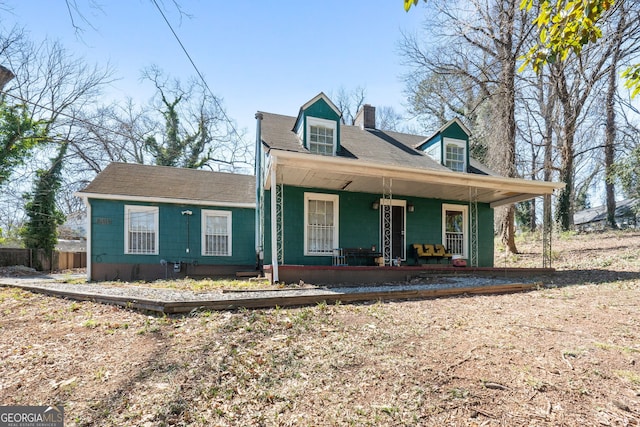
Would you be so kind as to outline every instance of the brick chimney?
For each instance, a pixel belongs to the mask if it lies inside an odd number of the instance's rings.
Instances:
[[[362,129],[376,129],[375,107],[369,104],[365,104],[357,113],[354,121],[354,125],[358,126]]]

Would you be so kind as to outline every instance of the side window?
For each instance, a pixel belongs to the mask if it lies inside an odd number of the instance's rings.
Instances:
[[[232,256],[232,213],[228,211],[202,210],[202,256]]]
[[[151,206],[141,206],[125,205],[125,254],[158,254],[158,242],[159,238],[158,227],[159,208]]]

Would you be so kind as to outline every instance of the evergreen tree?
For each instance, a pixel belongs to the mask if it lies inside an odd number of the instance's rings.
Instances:
[[[57,242],[57,227],[64,222],[65,217],[56,205],[56,194],[61,187],[63,160],[68,148],[68,142],[64,142],[60,146],[57,156],[51,160],[51,166],[47,169],[38,169],[33,192],[25,195],[27,202],[25,206],[28,220],[21,232],[24,244],[27,248],[43,250],[49,260]]]

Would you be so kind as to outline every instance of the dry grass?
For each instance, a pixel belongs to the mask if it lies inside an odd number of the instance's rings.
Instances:
[[[67,301],[8,288],[0,289],[0,404],[65,404],[67,426],[147,426],[178,425],[201,426],[295,426],[374,425],[476,426],[638,425],[640,418],[640,233],[597,235],[555,240],[557,276],[544,279],[559,286],[522,294],[449,298],[434,300],[344,305],[319,304],[311,307],[223,312],[198,312],[191,316],[156,316],[93,303]],[[515,266],[528,262],[538,244],[522,241],[519,248],[527,253],[509,261]]]

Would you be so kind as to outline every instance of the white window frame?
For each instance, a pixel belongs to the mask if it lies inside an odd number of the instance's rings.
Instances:
[[[468,245],[469,237],[469,226],[468,205],[446,204],[442,204],[442,244],[446,247],[446,211],[457,211],[463,213],[463,251],[462,256],[468,259],[469,251]],[[451,248],[447,248],[449,250]]]
[[[339,196],[335,194],[315,193],[304,193],[304,256],[333,256],[333,249],[340,247],[339,246]],[[308,246],[309,212],[308,206],[310,200],[329,201],[333,201],[333,217],[334,221],[332,238],[333,240],[332,245],[333,247],[321,252],[311,252]]]
[[[307,126],[306,131],[307,141],[307,149],[312,153],[322,155],[328,155],[311,150],[311,126],[332,129],[333,139],[332,149],[330,155],[334,156],[336,155],[337,141],[337,124],[335,121],[313,117],[307,117]]]
[[[232,256],[232,211],[214,210],[201,210],[201,256]],[[227,253],[207,253],[206,248],[206,242],[207,236],[206,232],[207,228],[207,217],[222,217],[226,218],[227,224],[227,234],[228,238]]]
[[[443,138],[443,150],[444,160],[443,165],[456,172],[466,172],[467,168],[467,144],[465,140],[454,139],[450,138]],[[452,169],[449,165],[449,159],[447,153],[447,146],[455,146],[456,148],[460,148],[463,150],[462,171]],[[455,161],[458,162],[457,158]]]
[[[125,205],[124,214],[124,250],[125,254],[136,255],[157,255],[159,252],[159,207],[155,206],[133,205]],[[154,216],[153,220],[154,226],[154,251],[150,252],[132,252],[129,242],[130,242],[130,224],[130,217],[131,213],[152,213]]]

